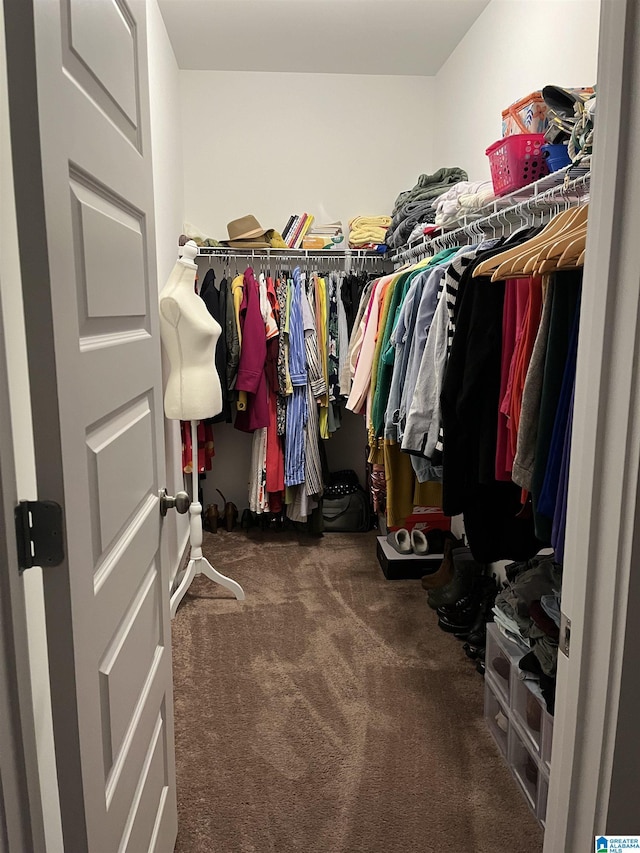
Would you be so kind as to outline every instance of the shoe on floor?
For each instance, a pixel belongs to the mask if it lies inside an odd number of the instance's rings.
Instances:
[[[403,555],[412,554],[412,544],[410,535],[408,530],[402,528],[396,531],[390,532],[387,536],[387,542],[399,553]]]
[[[452,550],[460,543],[449,535],[444,541],[444,557],[442,562],[439,567],[435,572],[425,575],[421,580],[422,587],[427,590],[439,588],[446,586],[452,580],[454,569]],[[433,543],[428,532],[427,539],[432,553],[438,553],[433,546]]]
[[[424,533],[420,530],[412,529],[410,536],[410,540],[412,548],[414,554],[421,555],[426,555],[429,551],[429,546],[428,541]]]

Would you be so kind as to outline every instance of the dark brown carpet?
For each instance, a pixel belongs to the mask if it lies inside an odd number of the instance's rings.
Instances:
[[[318,541],[287,534],[205,533],[205,552],[215,567],[242,582],[248,599],[241,604],[201,577],[196,578],[173,623],[179,834],[176,850],[180,853],[437,853],[533,853],[542,847],[542,833],[490,737],[483,720],[483,682],[461,650],[458,641],[439,630],[418,581],[386,582],[375,559],[375,536],[330,534]]]

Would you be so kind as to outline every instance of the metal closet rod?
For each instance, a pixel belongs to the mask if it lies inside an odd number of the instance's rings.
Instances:
[[[220,247],[198,247],[197,256],[246,257],[258,258],[275,257],[288,259],[321,258],[354,258],[379,259],[384,260],[388,258],[387,254],[369,250],[315,250],[270,248],[248,249],[235,249],[222,246]]]
[[[589,200],[590,172],[572,180],[549,188],[520,201],[512,206],[497,210],[489,215],[435,237],[425,239],[419,243],[393,255],[391,259],[394,263],[401,263],[413,259],[431,256],[448,246],[463,245],[473,239],[486,238],[489,232],[496,236],[499,230],[502,234],[516,226],[539,220],[541,225],[564,207],[578,205]]]

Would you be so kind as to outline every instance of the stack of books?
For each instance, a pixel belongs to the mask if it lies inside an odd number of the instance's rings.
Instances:
[[[306,213],[299,215],[292,215],[286,225],[282,233],[283,238],[288,247],[292,249],[301,248],[305,237],[312,225],[314,220],[314,216]]]
[[[346,247],[342,223],[338,221],[332,223],[312,225],[308,230],[302,241],[302,248],[310,250],[322,250],[345,249]]]

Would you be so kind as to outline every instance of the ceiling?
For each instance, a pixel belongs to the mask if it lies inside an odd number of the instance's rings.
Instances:
[[[265,71],[432,76],[436,73],[486,6],[490,0],[158,0],[179,67],[192,70]]]

